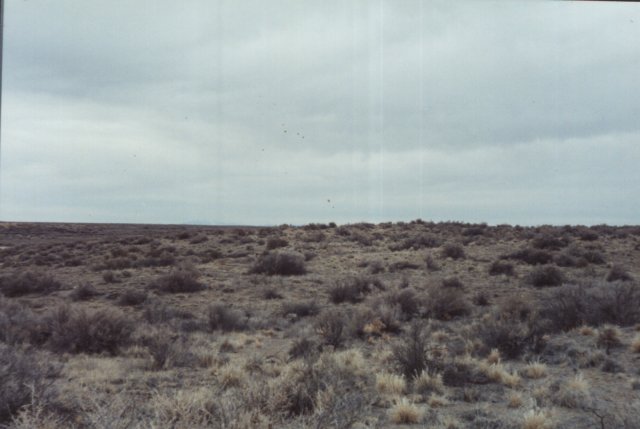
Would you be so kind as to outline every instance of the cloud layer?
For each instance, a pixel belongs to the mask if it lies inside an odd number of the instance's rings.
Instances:
[[[263,224],[399,220],[412,218],[519,223],[638,223],[640,173],[636,166],[640,156],[640,62],[636,43],[640,38],[640,11],[631,5],[572,2],[474,2],[392,1],[307,2],[289,1],[261,2],[79,1],[61,0],[54,2],[9,2],[5,11],[5,40],[0,219],[8,220]]]

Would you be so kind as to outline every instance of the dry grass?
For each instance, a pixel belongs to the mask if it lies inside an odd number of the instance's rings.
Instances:
[[[393,405],[389,411],[389,418],[392,423],[399,424],[415,424],[420,423],[424,415],[424,411],[418,406],[412,403],[405,398],[401,398]]]
[[[530,362],[525,368],[523,372],[525,376],[530,379],[540,379],[546,377],[548,373],[547,365],[541,362],[537,361]]]
[[[554,397],[554,401],[559,405],[569,408],[582,408],[589,405],[591,401],[590,385],[581,373],[578,373],[567,381],[561,384]]]
[[[379,427],[409,425],[454,429],[468,427],[592,427],[596,422],[592,409],[606,414],[605,423],[617,428],[638,420],[622,406],[602,407],[607,403],[624,404],[640,388],[634,370],[640,347],[640,288],[636,280],[605,281],[610,266],[639,267],[640,228],[595,226],[596,240],[583,241],[584,228],[541,226],[536,228],[414,221],[405,223],[287,226],[268,228],[217,228],[213,227],[1,224],[0,245],[4,296],[0,297],[0,415],[0,425],[22,429],[82,427],[110,428],[145,427],[224,427],[229,429],[283,427]],[[569,283],[553,287],[536,287],[527,281],[532,273],[553,274],[557,269]],[[39,284],[26,284],[30,276],[21,273],[44,273]],[[47,279],[56,279],[60,286],[49,287]]]
[[[640,353],[640,335],[636,335],[633,339],[630,345],[630,350],[634,353]]]
[[[378,393],[384,395],[399,395],[403,394],[406,390],[406,383],[405,379],[401,376],[395,374],[384,372],[376,375],[375,385]]]
[[[522,421],[521,429],[549,429],[553,428],[553,422],[548,413],[540,410],[528,410],[524,415]]]

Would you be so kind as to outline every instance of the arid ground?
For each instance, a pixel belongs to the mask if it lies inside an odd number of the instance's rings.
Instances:
[[[426,222],[418,220],[405,223],[252,227],[0,223],[0,426],[15,428],[385,428],[392,427],[471,428],[640,428],[640,227],[521,226]]]

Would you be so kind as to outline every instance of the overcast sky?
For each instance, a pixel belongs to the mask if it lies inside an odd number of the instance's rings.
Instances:
[[[580,2],[323,1],[95,0],[6,0],[5,17],[0,188],[0,220],[35,221],[245,224],[378,221],[415,219],[520,224],[639,224],[640,216],[640,9],[636,4]]]

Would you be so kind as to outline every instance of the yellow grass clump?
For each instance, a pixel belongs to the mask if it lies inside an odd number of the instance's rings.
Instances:
[[[636,335],[632,341],[630,347],[631,351],[634,353],[640,353],[640,335]]]
[[[410,402],[406,398],[402,398],[395,403],[389,412],[389,416],[392,423],[399,424],[416,424],[420,422],[424,416],[424,412],[421,408]]]
[[[444,393],[444,385],[443,380],[441,374],[430,374],[424,370],[414,379],[414,392],[422,394],[427,392],[431,392]]]
[[[543,378],[547,376],[547,372],[548,370],[546,364],[538,361],[535,361],[530,363],[526,366],[524,370],[524,374],[527,378],[532,379],[539,379]]]
[[[492,349],[486,360],[490,364],[497,364],[501,363],[501,358],[500,353],[498,349]]]
[[[398,375],[384,372],[377,374],[376,379],[376,388],[377,392],[381,394],[392,395],[399,395],[405,392],[406,388],[406,383],[404,378]]]
[[[530,410],[524,414],[522,424],[522,429],[552,429],[552,421],[548,413],[542,411]]]

